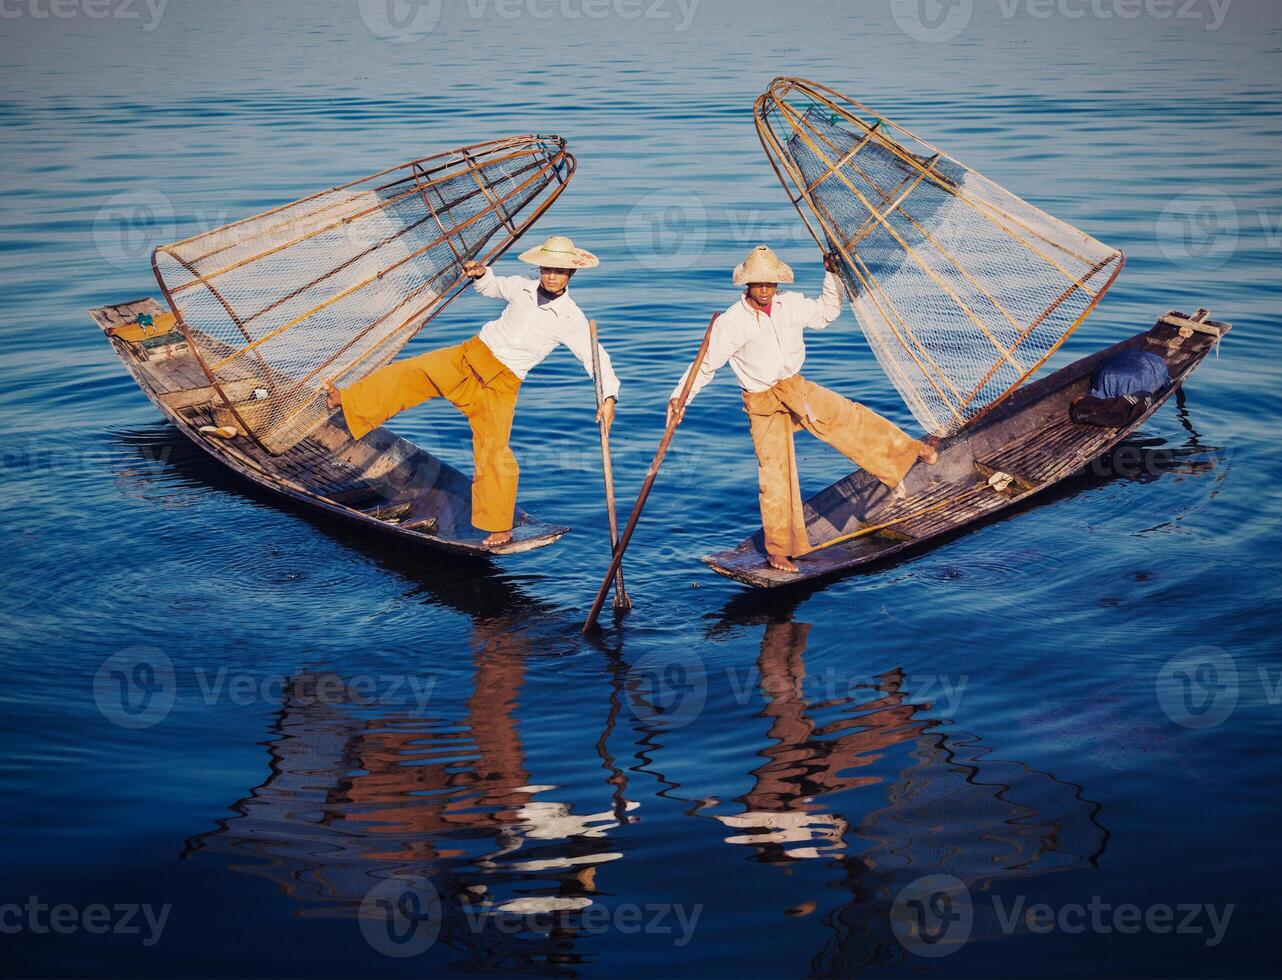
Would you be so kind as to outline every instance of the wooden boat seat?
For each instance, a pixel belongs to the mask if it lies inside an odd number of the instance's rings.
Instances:
[[[873,523],[882,525],[907,517],[878,535],[901,541],[924,537],[962,521],[967,521],[1005,505],[1007,499],[982,480],[970,486],[962,486],[949,482],[940,482],[921,493],[881,510],[870,518]]]
[[[1075,423],[1065,413],[1061,421],[1030,432],[987,456],[975,460],[976,470],[986,479],[998,471],[1010,474],[1022,492],[1030,491],[1063,478],[1081,466],[1083,459],[1093,458],[1116,439],[1116,429]]]

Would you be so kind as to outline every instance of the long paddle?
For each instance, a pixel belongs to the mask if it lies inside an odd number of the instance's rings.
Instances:
[[[595,626],[613,578],[621,564],[623,556],[640,517],[643,508],[688,400],[696,377],[707,351],[718,314],[714,314],[711,318],[677,401],[676,410],[668,424],[645,479],[624,531],[614,552],[610,566],[599,589],[583,628],[585,635]]]
[[[612,554],[618,545],[618,533],[608,427],[603,419],[599,424],[604,484]],[[597,406],[599,411],[604,402],[597,329],[595,320],[588,320],[592,361],[592,372],[594,380]],[[615,590],[613,608],[620,610],[632,609],[632,605],[625,588],[621,563],[615,575]]]

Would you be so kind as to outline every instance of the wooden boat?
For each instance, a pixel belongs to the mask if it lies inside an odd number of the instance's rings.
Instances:
[[[1191,317],[1175,310],[1158,320],[1151,329],[1090,355],[1016,391],[981,419],[944,440],[939,447],[939,461],[933,466],[916,465],[905,480],[906,500],[891,501],[880,482],[859,470],[804,501],[808,534],[813,543],[835,542],[794,560],[798,573],[779,571],[766,564],[761,531],[731,549],[701,559],[718,573],[748,585],[771,588],[843,573],[889,559],[986,519],[1023,502],[1083,469],[1129,436],[1178,389],[1231,327],[1208,319],[1204,309]],[[1156,352],[1165,358],[1172,382],[1154,397],[1147,411],[1131,425],[1115,429],[1076,423],[1069,418],[1069,404],[1088,392],[1093,373],[1110,358],[1129,346]]]
[[[543,523],[517,508],[512,542],[492,549],[481,544],[484,533],[471,526],[470,480],[463,473],[383,427],[356,441],[351,437],[338,413],[283,453],[273,454],[246,437],[224,438],[200,429],[217,427],[227,421],[225,402],[200,365],[183,334],[175,331],[144,337],[138,323],[140,316],[164,324],[165,310],[154,298],[91,310],[94,321],[105,331],[118,357],[149,399],[182,434],[233,472],[287,499],[404,542],[449,552],[478,555],[519,553],[552,544],[570,529]],[[250,399],[258,382],[248,371],[245,378],[220,384],[225,394],[234,399]]]
[[[1097,306],[1124,266],[1125,255],[1012,194],[886,117],[829,86],[781,76],[755,103],[758,136],[781,184],[821,250],[838,258],[838,270],[860,329],[904,404],[938,445],[938,463],[914,466],[897,497],[863,470],[855,472],[804,502],[811,552],[793,559],[799,571],[785,572],[768,566],[760,532],[731,550],[703,558],[717,572],[752,586],[773,587],[843,572],[892,557],[998,513],[1050,487],[1118,445],[1177,390],[1230,327],[1207,319],[1207,311],[1167,313],[1150,329],[1028,384],[1031,378]],[[1094,372],[1110,358],[1127,347],[1145,348],[1165,358],[1170,380],[1132,424],[1111,428],[1076,423],[1070,418],[1070,403],[1088,392]]]
[[[468,286],[464,263],[490,264],[510,248],[562,193],[577,167],[561,136],[528,135],[489,140],[411,161],[156,249],[151,264],[166,306],[150,298],[90,311],[141,388],[175,426],[215,459],[273,492],[404,540],[453,552],[507,554],[550,545],[567,531],[516,511],[512,542],[489,549],[471,523],[470,482],[463,474],[383,427],[354,441],[339,415],[326,407],[325,386],[344,387],[388,361]]]

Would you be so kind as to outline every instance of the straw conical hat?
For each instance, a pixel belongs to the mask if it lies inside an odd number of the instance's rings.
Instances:
[[[571,239],[564,236],[551,236],[542,245],[522,253],[519,257],[521,261],[538,266],[575,269],[596,267],[599,263],[597,257],[586,250],[575,247]]]
[[[733,280],[734,285],[746,285],[752,283],[783,283],[790,284],[794,282],[794,275],[792,269],[780,260],[770,248],[763,244],[753,249],[742,263],[734,269]]]

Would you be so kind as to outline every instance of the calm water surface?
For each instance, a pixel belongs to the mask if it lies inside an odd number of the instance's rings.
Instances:
[[[1265,976],[1278,973],[1279,650],[1278,359],[1282,10],[1237,2],[1218,25],[1208,3],[1181,17],[1033,16],[1022,4],[978,5],[969,25],[948,42],[921,41],[951,22],[896,23],[889,3],[698,4],[689,22],[673,3],[649,17],[586,17],[581,6],[446,6],[431,33],[389,40],[374,8],[321,4],[173,3],[160,17],[48,17],[39,3],[9,4],[0,27],[0,284],[4,539],[0,901],[72,906],[63,934],[39,930],[26,909],[5,912],[0,961],[14,975],[1073,976]],[[819,261],[755,142],[751,102],[776,73],[804,74],[854,94],[1003,184],[1128,253],[1129,265],[1106,303],[1056,357],[1059,365],[1145,327],[1166,310],[1206,306],[1236,329],[1130,445],[1126,462],[1101,467],[1027,509],[896,566],[796,595],[749,594],[696,562],[756,528],[755,462],[730,373],[702,396],[681,429],[628,557],[635,612],[588,643],[577,631],[607,558],[591,388],[568,352],[555,354],[523,387],[514,435],[526,509],[576,529],[556,547],[488,565],[411,553],[323,524],[231,479],[163,424],[86,318],[86,308],[151,294],[148,249],[411,157],[510,132],[561,133],[582,169],[538,231],[564,231],[603,258],[573,289],[600,326],[625,384],[614,443],[621,498],[631,501],[662,429],[662,404],[711,313],[733,299],[728,270],[750,246],[770,241],[815,292]],[[910,424],[847,314],[812,346],[806,374]],[[430,405],[396,420],[395,429],[460,466],[471,465],[464,419]],[[79,916],[95,903],[166,908],[163,928],[95,934]],[[458,342],[496,311],[476,297],[455,303],[410,349]],[[843,459],[802,438],[804,487],[814,490],[845,474]],[[1137,906],[1140,928],[1106,914],[1078,929],[1075,906]],[[1161,908],[1199,906],[1189,929],[1163,928]],[[113,669],[139,696],[122,709]]]

